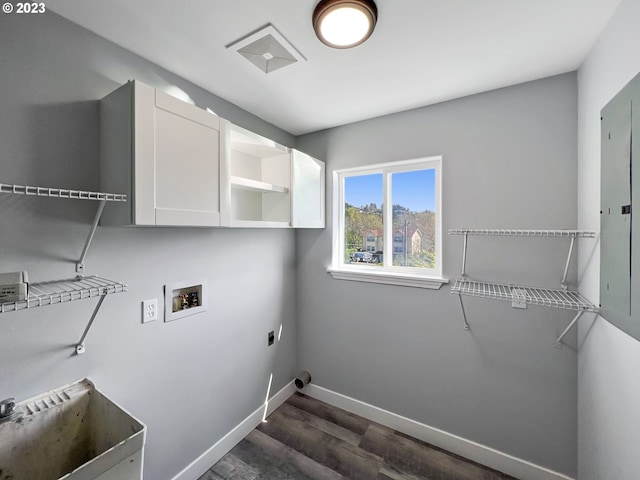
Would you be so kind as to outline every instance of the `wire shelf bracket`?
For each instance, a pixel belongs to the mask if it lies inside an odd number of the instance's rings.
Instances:
[[[29,294],[25,300],[0,303],[0,313],[4,313],[21,310],[98,297],[98,302],[80,340],[75,347],[77,355],[85,352],[84,342],[106,296],[110,294],[127,292],[127,285],[122,283],[95,276],[83,277],[78,275],[77,278],[29,284]]]
[[[570,230],[536,230],[514,229],[476,229],[460,228],[458,229],[449,229],[449,235],[463,235],[462,269],[461,276],[466,278],[466,263],[468,240],[468,235],[485,236],[508,236],[531,237],[564,238],[570,238],[571,240],[561,284],[561,289],[568,290],[567,278],[573,252],[576,238],[595,238],[596,234],[592,231]]]
[[[29,284],[29,292],[26,299],[17,301],[0,303],[0,313],[15,311],[95,297],[99,297],[97,304],[79,341],[75,346],[75,353],[79,355],[85,352],[84,342],[107,295],[127,291],[127,285],[109,280],[96,276],[85,277],[80,275],[73,279]],[[98,207],[80,257],[76,264],[76,273],[83,273],[85,269],[85,260],[104,209],[107,202],[126,202],[128,195],[77,190],[0,183],[0,193],[7,193],[31,196],[89,200],[98,201]]]
[[[562,348],[563,344],[563,342],[562,341],[567,334],[580,318],[583,314],[585,312],[581,311],[577,313],[573,319],[563,331],[557,339],[556,342],[556,348]]]
[[[30,196],[36,196],[88,200],[93,200],[99,202],[98,208],[87,239],[84,246],[80,259],[76,263],[76,273],[83,273],[85,270],[84,262],[106,203],[107,202],[127,202],[127,194],[119,194],[89,191],[65,189],[46,187],[22,185],[0,183],[0,193],[5,193],[18,194]]]
[[[449,235],[463,235],[463,239],[461,276],[451,285],[451,293],[458,295],[462,311],[465,330],[469,330],[469,326],[461,295],[472,296],[497,300],[511,301],[514,307],[525,308],[528,304],[578,311],[574,318],[556,340],[556,347],[561,348],[563,344],[562,340],[585,312],[590,312],[598,314],[599,309],[583,297],[579,292],[568,290],[567,278],[573,253],[576,238],[596,238],[595,232],[576,230],[525,230],[503,229],[472,229],[462,228],[448,230]],[[501,236],[571,238],[569,249],[559,289],[543,288],[520,286],[473,281],[467,278],[466,267],[468,240],[469,235],[488,236]]]
[[[75,351],[76,355],[80,355],[86,352],[84,342],[88,334],[99,311],[106,296],[107,295],[102,295],[99,299],[97,304],[83,333],[79,341],[75,347]]]
[[[463,316],[464,325],[464,329],[468,331],[469,329],[470,331],[470,327],[468,323],[466,313],[462,299],[462,297],[460,293],[458,293],[458,296],[462,312]]]
[[[82,273],[85,271],[85,267],[84,262],[92,241],[100,219],[106,204],[106,200],[100,200],[89,234],[85,242],[82,253],[80,258],[76,264],[76,273]]]

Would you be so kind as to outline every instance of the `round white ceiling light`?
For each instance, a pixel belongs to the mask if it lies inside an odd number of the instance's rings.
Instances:
[[[373,0],[321,0],[317,5],[313,14],[313,24],[316,34],[321,41],[330,47],[342,49],[354,47],[366,41],[373,32],[377,19],[377,8]]]

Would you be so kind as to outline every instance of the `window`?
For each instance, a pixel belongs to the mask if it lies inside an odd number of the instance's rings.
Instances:
[[[425,158],[370,166],[334,172],[334,226],[333,265],[329,270],[335,278],[437,288],[447,280],[440,279],[442,270],[441,239],[441,157]]]

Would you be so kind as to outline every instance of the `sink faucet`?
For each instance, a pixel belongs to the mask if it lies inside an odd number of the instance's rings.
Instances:
[[[15,398],[7,398],[7,399],[0,401],[0,423],[8,420],[14,416],[16,412],[15,411]]]

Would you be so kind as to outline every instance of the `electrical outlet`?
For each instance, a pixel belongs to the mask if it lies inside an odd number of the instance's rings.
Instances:
[[[158,308],[157,299],[151,299],[149,300],[144,300],[142,303],[142,323],[145,323],[157,320],[158,316]]]

